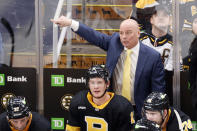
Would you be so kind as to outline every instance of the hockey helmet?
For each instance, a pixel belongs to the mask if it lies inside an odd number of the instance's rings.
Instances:
[[[8,102],[7,107],[7,115],[8,119],[17,119],[22,118],[28,116],[29,116],[30,112],[30,110],[27,102],[25,98],[26,97],[21,96],[17,96],[15,97],[11,97]]]
[[[159,125],[157,124],[156,123],[156,122],[151,121],[145,118],[141,118],[143,119],[138,120],[135,126],[135,131],[161,131],[161,129]]]
[[[156,110],[160,111],[161,110],[168,109],[169,107],[169,99],[167,95],[167,94],[160,92],[151,92],[153,93],[149,94],[147,98],[145,99],[143,109],[146,110],[150,110],[154,111]]]
[[[106,82],[110,81],[109,80],[109,73],[106,67],[104,66],[106,65],[96,65],[92,66],[92,67],[88,69],[86,77],[86,79],[88,84],[89,79],[91,78],[100,77],[98,78],[103,78],[105,81]]]

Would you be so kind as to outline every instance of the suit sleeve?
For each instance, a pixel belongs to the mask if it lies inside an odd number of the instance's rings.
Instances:
[[[166,92],[165,91],[165,83],[164,74],[165,76],[164,71],[164,66],[162,62],[162,60],[160,54],[158,54],[155,60],[152,74],[152,91]]]
[[[91,28],[81,23],[79,25],[79,29],[74,33],[76,33],[82,37],[89,42],[101,48],[106,51],[107,50],[108,50],[109,43],[111,39],[111,38],[112,37],[107,35],[94,30],[94,29]]]

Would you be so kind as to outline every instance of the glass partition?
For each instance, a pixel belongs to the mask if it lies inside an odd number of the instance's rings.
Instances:
[[[34,68],[37,68],[37,49],[39,44],[36,40],[36,35],[35,30],[36,32],[35,1],[33,0],[22,0],[18,1],[14,0],[1,0],[0,9],[0,76],[1,74],[0,81],[0,93],[0,113],[5,112],[6,106],[8,101],[10,97],[15,96],[25,96],[31,104],[31,109],[36,111],[37,109],[37,70]]]
[[[72,8],[72,18],[81,22],[101,32],[108,34],[119,31],[119,25],[122,19],[129,18],[132,9],[132,5],[130,1],[125,0],[121,2],[117,0],[113,1],[109,0],[96,1],[88,1],[82,0],[72,1],[72,5],[68,6],[68,1],[65,0],[61,11],[61,15],[66,15],[69,9],[67,8]],[[67,44],[69,38],[65,37],[58,62],[58,68],[68,68],[67,63],[70,62],[72,68],[87,68],[94,64],[105,64],[105,59],[106,53],[98,47],[92,45],[82,38],[77,35],[73,32],[71,32],[71,44]],[[54,63],[53,64],[52,49],[53,51],[52,45],[53,39],[52,41],[53,36],[52,29],[53,24],[49,20],[55,16],[56,9],[58,5],[58,1],[54,1],[46,0],[44,3],[45,10],[44,13],[44,42],[44,51],[46,54],[45,56],[44,67],[48,68],[52,68]],[[61,30],[59,28],[59,32],[58,38],[59,38]],[[71,58],[69,59],[68,54]]]
[[[193,0],[178,0],[174,1],[170,0],[157,0],[153,1],[137,0],[126,0],[122,1],[116,0],[80,0],[69,2],[65,0],[61,10],[61,15],[66,15],[69,9],[72,10],[70,17],[85,24],[96,30],[110,35],[115,32],[119,31],[120,22],[125,19],[129,18],[137,20],[140,25],[141,33],[140,41],[157,50],[161,55],[164,64],[167,93],[170,98],[170,104],[176,107],[183,109],[186,113],[193,108],[190,105],[189,109],[184,108],[187,100],[183,98],[187,97],[192,104],[192,98],[188,97],[191,93],[191,84],[189,81],[189,71],[190,61],[189,52],[191,49],[191,44],[195,37],[194,33],[192,33],[192,25],[196,12],[196,2]],[[93,45],[77,35],[73,32],[71,32],[71,37],[66,36],[63,43],[57,65],[58,68],[87,68],[94,64],[105,64],[106,58],[106,52],[99,48],[94,46]],[[54,63],[53,58],[54,52],[53,54],[54,49],[52,45],[53,41],[52,24],[49,19],[54,17],[59,0],[53,1],[47,0],[43,2],[44,10],[43,8],[44,16],[44,29],[43,27],[44,35],[44,68],[53,68]],[[58,39],[62,29],[58,28]],[[71,40],[71,44],[67,43]],[[70,66],[66,65],[70,62]]]
[[[197,66],[196,61],[196,30],[197,2],[194,0],[152,0],[150,1],[142,0],[62,0],[61,7],[58,7],[61,1],[61,0],[20,0],[20,2],[13,0],[1,0],[0,9],[0,17],[1,21],[0,26],[0,62],[3,66],[18,67],[33,67],[37,69],[38,83],[38,93],[39,109],[43,110],[43,74],[43,69],[47,68],[50,69],[86,69],[95,64],[105,64],[106,58],[106,52],[88,42],[73,32],[68,28],[64,37],[59,55],[54,53],[58,52],[58,41],[61,35],[63,29],[56,26],[49,19],[53,19],[57,11],[60,10],[59,16],[66,15],[70,12],[72,18],[87,25],[92,28],[100,32],[105,33],[110,35],[119,31],[119,26],[122,20],[129,18],[136,19],[140,25],[141,33],[140,41],[157,50],[161,55],[165,69],[165,76],[167,92],[170,98],[170,104],[174,106],[179,107],[191,117],[194,122],[197,118],[195,110],[197,110],[196,95],[196,70]],[[58,55],[57,59],[54,55]],[[50,76],[47,80],[51,78]]]
[[[197,89],[196,90],[197,74],[197,63],[196,65],[197,59],[197,47],[196,38],[197,32],[196,34],[197,27],[196,29],[197,17],[197,3],[195,0],[187,1],[182,0],[180,3],[180,24],[179,28],[180,34],[180,42],[181,48],[180,53],[183,59],[183,70],[181,73],[181,79],[180,83],[181,91],[180,96],[181,105],[181,109],[188,113],[193,121],[197,120],[197,105],[196,101],[197,97],[196,95]],[[197,126],[195,124],[193,130],[197,130]]]
[[[29,1],[23,0],[19,2],[18,2],[14,0],[1,0],[0,9],[0,15],[1,21],[0,26],[0,30],[2,37],[2,45],[1,51],[4,53],[1,53],[1,63],[11,67],[36,67],[35,60],[36,45],[35,40],[35,1],[33,0],[27,0]]]

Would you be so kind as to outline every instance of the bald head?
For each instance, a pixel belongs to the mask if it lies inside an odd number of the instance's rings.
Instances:
[[[132,19],[127,19],[123,21],[122,21],[120,25],[120,29],[121,27],[122,26],[126,26],[131,27],[129,26],[135,27],[138,31],[139,29],[139,24],[137,23],[138,22]]]
[[[120,38],[121,42],[123,45],[125,47],[129,49],[130,49],[136,46],[138,42],[140,36],[140,32],[138,23],[135,20],[131,19],[127,19],[123,21],[122,21],[120,25]]]

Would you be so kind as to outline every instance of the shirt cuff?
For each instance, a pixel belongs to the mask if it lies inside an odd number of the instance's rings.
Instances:
[[[72,20],[71,26],[70,27],[74,30],[72,31],[77,31],[79,27],[79,22],[75,20]]]

